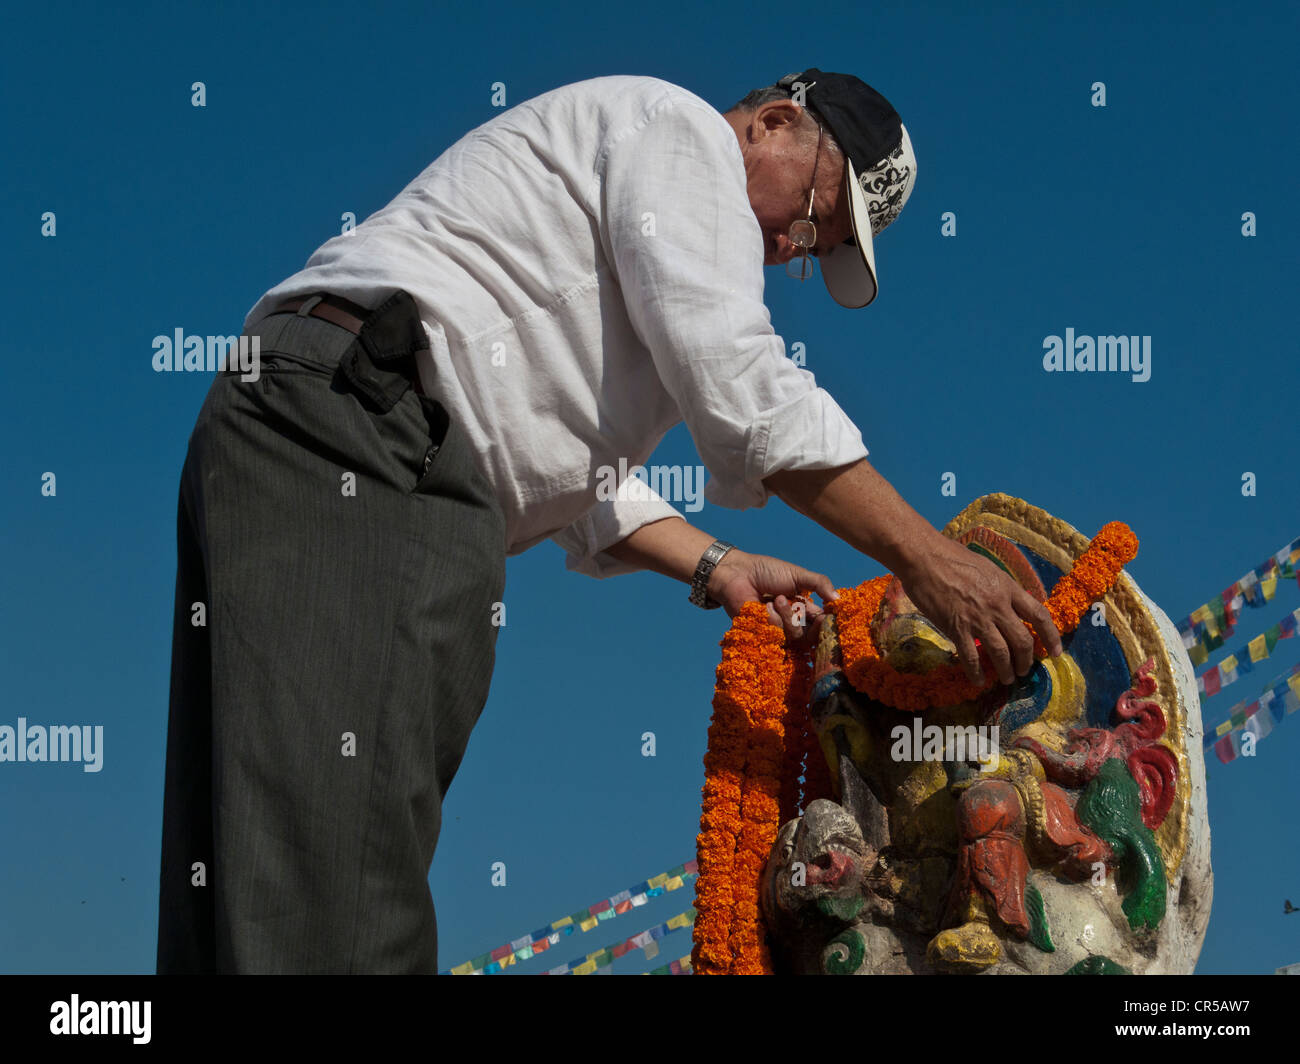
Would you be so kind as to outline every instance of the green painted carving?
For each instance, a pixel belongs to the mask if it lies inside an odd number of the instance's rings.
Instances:
[[[1090,782],[1079,798],[1076,809],[1079,820],[1091,828],[1111,846],[1123,878],[1133,885],[1122,905],[1132,930],[1157,929],[1165,914],[1166,891],[1164,866],[1154,835],[1141,820],[1139,787],[1122,761],[1112,758],[1104,763],[1096,778]]]
[[[850,929],[835,937],[828,946],[823,955],[823,968],[827,975],[854,975],[864,962],[866,949],[865,942],[860,933],[855,930]]]
[[[1037,887],[1031,883],[1027,886],[1025,898],[1026,909],[1030,922],[1029,941],[1041,951],[1051,953],[1056,950],[1050,936],[1044,901]]]
[[[1005,562],[991,551],[979,544],[975,543],[968,543],[966,548],[986,558],[995,564],[1010,576],[1015,576]]]
[[[1063,974],[1068,975],[1132,975],[1131,971],[1123,966],[1102,955],[1091,955],[1075,964]]]
[[[848,897],[829,895],[819,898],[816,903],[819,910],[824,914],[847,923],[853,921],[860,913],[865,903],[864,897],[859,894]]]

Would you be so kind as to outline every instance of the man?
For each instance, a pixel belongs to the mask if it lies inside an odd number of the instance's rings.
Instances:
[[[877,294],[872,237],[901,211],[916,175],[909,139],[893,107],[858,79],[810,69],[751,95],[724,115],[683,89],[651,78],[611,77],[566,86],[515,107],[468,134],[352,233],[332,239],[249,311],[244,332],[260,337],[260,377],[220,374],[199,415],[181,478],[176,609],[160,896],[158,971],[319,972],[435,972],[437,924],[427,884],[444,798],[488,693],[506,557],[551,537],[569,553],[569,567],[600,577],[647,567],[691,585],[690,601],[736,613],[744,602],[770,600],[772,619],[798,638],[794,600],[802,590],[835,595],[827,576],[718,543],[651,492],[598,496],[600,471],[643,463],[668,429],[684,419],[711,476],[705,495],[720,506],[752,507],[774,494],[900,575],[917,606],[952,637],[971,676],[979,669],[977,637],[1006,683],[1033,665],[1029,620],[1056,653],[1060,642],[1043,608],[992,564],[937,534],[868,464],[860,433],[825,391],[786,357],[763,304],[763,264],[784,263],[802,278],[818,258],[830,293],[844,306],[867,306]]]

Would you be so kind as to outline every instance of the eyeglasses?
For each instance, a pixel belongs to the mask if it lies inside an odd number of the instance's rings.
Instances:
[[[816,177],[819,161],[823,132],[822,124],[818,122],[819,133],[809,197],[808,213],[807,218],[794,221],[790,227],[788,238],[791,244],[801,249],[802,253],[798,258],[792,258],[785,264],[788,276],[804,281],[811,277],[814,271],[813,263],[809,260],[809,250],[815,246],[817,237],[815,224],[811,221],[816,185]]]

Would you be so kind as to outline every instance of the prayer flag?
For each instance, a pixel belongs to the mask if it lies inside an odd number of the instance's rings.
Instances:
[[[1256,712],[1247,722],[1243,730],[1243,734],[1248,733],[1254,734],[1258,741],[1270,733],[1273,723],[1271,714],[1266,712]]]

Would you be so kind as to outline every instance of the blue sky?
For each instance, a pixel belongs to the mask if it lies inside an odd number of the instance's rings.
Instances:
[[[1300,533],[1287,412],[1294,404],[1296,262],[1294,8],[1273,3],[1226,21],[1203,5],[1052,5],[1048,13],[1004,5],[972,15],[961,5],[506,5],[56,5],[5,17],[12,47],[3,66],[7,325],[0,430],[4,446],[0,652],[5,682],[0,720],[104,725],[104,768],[0,763],[0,972],[149,972],[153,970],[179,467],[210,377],[152,372],[153,336],[236,333],[251,305],[337,231],[341,212],[373,213],[461,134],[492,117],[491,83],[504,82],[509,104],[586,77],[627,72],[667,78],[725,109],[748,90],[808,66],[857,74],[892,100],[908,126],[919,161],[917,187],[903,215],[876,243],[881,296],[863,312],[838,308],[818,280],[802,286],[769,269],[767,300],[778,333],[804,345],[808,367],[861,428],[875,467],[936,526],[989,490],[1020,495],[1091,534],[1112,518],[1129,522],[1142,542],[1129,573],[1176,620]],[[685,587],[650,573],[599,581],[566,572],[561,551],[547,542],[510,561],[493,691],[449,795],[432,873],[442,968],[460,962],[693,857],[714,669],[727,618],[688,606]],[[1257,974],[1300,959],[1300,917],[1282,917],[1283,897],[1300,902],[1300,848],[1295,845],[1300,720],[1293,714],[1259,745],[1256,758],[1208,766],[1216,896],[1199,972]],[[881,567],[778,503],[740,513],[707,505],[692,521],[729,542],[823,570],[841,587],[879,575]],[[1065,332],[1152,336],[1151,379],[1043,372],[1042,338]],[[688,908],[686,889],[557,946],[545,965],[583,955]],[[1300,657],[1296,639],[1208,704],[1210,726]],[[1294,582],[1264,610],[1246,612],[1230,649],[1300,605]],[[679,425],[653,461],[697,464],[690,437]],[[632,973],[690,952],[688,931],[665,940],[659,960],[615,966]],[[40,495],[42,472],[57,472],[58,496]],[[42,212],[57,212],[57,237],[41,237]],[[192,82],[206,82],[207,107],[190,106]],[[657,734],[657,757],[640,756],[642,732]],[[490,886],[492,862],[506,862],[507,886]],[[942,473],[957,474],[957,498],[940,495]],[[1257,236],[1242,237],[1244,211],[1256,213]],[[1089,103],[1096,81],[1106,83],[1106,107]],[[939,232],[946,211],[956,213],[956,237]],[[1254,498],[1240,492],[1245,471],[1258,478]]]

